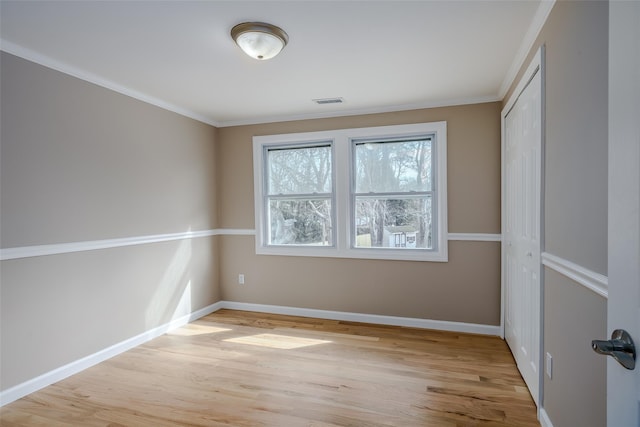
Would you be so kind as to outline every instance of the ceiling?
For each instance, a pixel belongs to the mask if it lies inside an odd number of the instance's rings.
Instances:
[[[2,1],[0,5],[0,37],[3,50],[213,125],[221,126],[391,111],[499,100],[503,98],[550,9],[550,0],[335,1],[176,1]],[[234,25],[247,21],[269,22],[282,28],[289,34],[289,43],[278,57],[267,61],[258,61],[246,56],[234,43],[228,34]],[[312,99],[342,97],[343,104],[316,105]]]

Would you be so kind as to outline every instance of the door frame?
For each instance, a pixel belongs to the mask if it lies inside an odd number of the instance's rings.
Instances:
[[[640,83],[637,76],[640,71],[640,47],[637,42],[640,37],[640,4],[636,2],[625,2],[611,1],[609,5],[608,167],[608,271],[607,336],[603,339],[608,339],[613,329],[626,329],[635,341],[636,351],[640,350],[640,313],[639,309],[640,293],[640,219],[637,214],[640,207],[640,126],[637,120],[640,113]],[[637,425],[640,421],[638,410],[640,387],[640,367],[637,359],[635,370],[631,371],[624,369],[613,358],[607,357],[607,426]]]
[[[544,189],[545,129],[545,46],[541,45],[533,57],[530,63],[521,77],[501,112],[501,233],[503,241],[501,247],[501,306],[500,329],[501,338],[505,340],[505,322],[506,300],[505,295],[506,259],[506,252],[504,243],[506,211],[506,164],[505,160],[506,146],[506,117],[516,103],[521,94],[538,71],[540,75],[540,98],[541,102],[540,123],[540,155],[539,170],[536,172],[540,178],[539,186],[540,190],[538,203],[540,211],[539,216],[540,220],[539,229],[539,246],[538,250],[541,256],[544,249]],[[544,331],[543,327],[544,319],[544,271],[541,261],[539,267],[540,288],[539,303],[540,310],[539,315],[539,352],[537,356],[538,364],[538,396],[536,396],[538,403],[538,419],[542,407],[544,387],[544,365],[543,361],[544,347]]]

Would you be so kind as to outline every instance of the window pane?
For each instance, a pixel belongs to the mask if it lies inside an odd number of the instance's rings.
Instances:
[[[431,196],[426,197],[385,199],[368,197],[356,197],[356,231],[355,246],[359,248],[410,248],[433,249],[432,203]]]
[[[278,245],[312,245],[329,246],[333,244],[332,230],[331,199],[292,200],[272,199],[269,201],[270,229],[269,244]]]
[[[268,191],[269,195],[288,194],[299,194],[330,193],[332,189],[332,159],[330,145],[304,147],[268,149],[267,153],[268,173]]]
[[[355,146],[355,193],[422,191],[432,191],[432,143],[431,138],[424,138],[419,140],[390,142],[358,142]]]

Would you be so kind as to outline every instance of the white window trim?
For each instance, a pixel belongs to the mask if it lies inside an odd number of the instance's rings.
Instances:
[[[273,255],[348,258],[446,262],[448,262],[447,192],[447,132],[446,121],[438,122],[324,131],[275,135],[255,136],[253,140],[255,224],[256,230],[256,254]],[[351,205],[350,171],[353,153],[351,147],[351,139],[372,138],[409,137],[434,133],[436,159],[434,176],[436,197],[435,210],[436,221],[434,226],[436,250],[414,249],[354,248],[350,239],[352,226],[351,215],[353,207]],[[266,240],[264,207],[262,202],[264,185],[263,157],[264,147],[271,146],[317,142],[324,142],[333,140],[334,160],[333,181],[335,210],[333,246],[268,246]]]

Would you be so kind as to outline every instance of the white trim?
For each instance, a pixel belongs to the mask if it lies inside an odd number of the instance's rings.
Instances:
[[[255,235],[255,230],[249,229],[212,229],[210,230],[192,231],[184,232],[130,237],[89,241],[84,241],[64,243],[41,245],[7,248],[0,249],[0,261],[41,256],[54,255],[77,252],[114,248],[137,245],[179,240],[221,235]]]
[[[539,412],[539,420],[541,424],[542,427],[553,427],[553,425],[547,413],[544,408],[541,408]]]
[[[530,52],[554,5],[557,0],[542,0],[539,5],[535,15],[525,36],[501,85],[498,93],[500,99],[504,99],[508,90],[517,76],[517,74],[523,65],[528,53]]]
[[[318,119],[361,115],[378,114],[436,108],[487,103],[502,101],[503,96],[482,96],[484,97],[461,98],[441,100],[442,101],[407,104],[383,107],[367,108],[327,112],[323,112],[277,116],[258,117],[245,119],[220,121],[216,126],[221,128],[226,127],[281,122]]]
[[[494,233],[448,233],[447,240],[452,241],[475,241],[482,242],[491,241],[502,242],[502,235]],[[255,235],[256,231],[253,229],[219,229],[217,235]]]
[[[147,342],[168,332],[216,311],[222,308],[223,302],[215,303],[145,332],[75,361],[60,367],[10,388],[0,392],[0,406],[3,406],[54,383],[62,380],[108,359]]]
[[[477,233],[448,233],[448,241],[489,241],[502,242],[502,234]]]
[[[87,251],[113,248],[186,239],[211,236],[221,234],[215,230],[203,230],[201,231],[192,231],[176,233],[140,236],[110,239],[64,243],[31,246],[8,248],[0,249],[0,261],[23,258]]]
[[[218,127],[218,123],[210,118],[155,97],[146,94],[73,66],[5,40],[0,39],[0,50],[46,67],[113,91],[130,97],[146,103],[198,121],[207,124]]]
[[[403,317],[345,312],[271,305],[226,301],[221,301],[221,308],[237,310],[304,317],[375,324],[398,326],[477,334],[496,336],[500,336],[500,327],[498,326],[447,321]]]
[[[255,229],[216,229],[215,231],[215,235],[250,235],[255,236],[256,232]]]
[[[368,259],[444,262],[448,262],[447,214],[447,121],[436,122],[330,130],[324,131],[271,135],[253,136],[254,196],[256,235],[256,254],[263,255],[298,256]],[[435,183],[435,220],[436,249],[431,251],[423,249],[353,248],[351,240],[351,231],[354,206],[351,199],[352,144],[355,139],[365,138],[410,137],[435,134],[435,166],[436,172]],[[331,141],[334,159],[333,170],[334,229],[333,246],[277,246],[268,244],[266,229],[267,215],[264,204],[264,150],[270,146],[281,146],[285,144],[302,144],[320,141]]]
[[[542,252],[542,264],[547,267],[565,276],[582,285],[588,289],[605,298],[608,298],[608,277],[592,271],[572,262],[547,252]]]
[[[0,261],[61,254],[94,250],[106,249],[145,244],[155,243],[211,236],[222,236],[226,235],[235,236],[239,235],[250,236],[256,236],[256,229],[213,229],[207,230],[131,237],[89,241],[84,241],[54,244],[6,248],[0,249]],[[501,234],[468,233],[448,233],[448,241],[501,241]]]
[[[504,122],[506,117],[517,101],[522,93],[529,84],[536,73],[537,69],[541,76],[544,82],[544,75],[543,71],[545,46],[543,44],[536,52],[525,72],[509,98],[505,104],[501,112],[502,129],[503,133],[502,138],[504,143],[506,135],[504,135],[505,124]],[[544,85],[542,88],[544,94]]]

